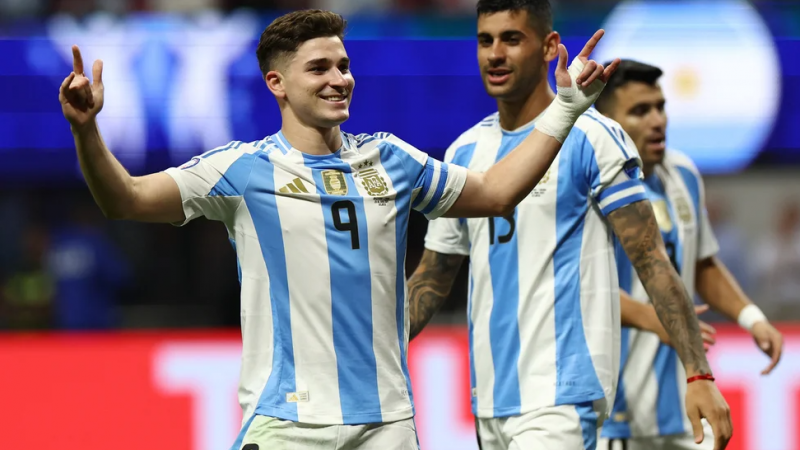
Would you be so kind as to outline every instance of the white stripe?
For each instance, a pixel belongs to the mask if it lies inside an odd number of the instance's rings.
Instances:
[[[286,155],[274,153],[269,157],[275,166],[274,179],[276,188],[286,185],[300,176],[306,186],[313,201],[303,202],[286,195],[276,195],[285,249],[306,248],[308,240],[323,240],[310,248],[319,250],[319,254],[286,251],[285,255],[290,299],[291,328],[294,353],[296,392],[308,391],[310,401],[296,403],[299,422],[311,421],[303,418],[312,415],[318,420],[323,416],[328,423],[336,423],[342,420],[339,394],[337,362],[333,343],[330,266],[326,243],[324,218],[311,169],[303,166],[303,155],[299,152],[291,152]],[[314,282],[309,284],[309,274],[313,274]]]
[[[241,290],[241,322],[243,347],[239,394],[239,400],[243,409],[243,425],[253,413],[272,370],[273,354],[273,323],[270,292],[270,281],[258,236],[246,203],[242,202],[237,211],[235,227],[232,231],[236,244],[237,257],[242,271]]]
[[[551,255],[556,247],[556,199],[558,184],[557,176],[560,158],[556,158],[550,169],[551,174],[546,183],[540,183],[536,188],[547,190],[553,201],[526,198],[517,212],[517,229],[520,299],[518,311],[518,321],[520,340],[520,351],[518,369],[521,402],[527,409],[536,405],[550,405],[555,402],[556,388],[556,355],[555,324],[555,282],[553,258],[542,258],[543,254]],[[524,206],[534,202],[538,205]]]
[[[489,250],[488,227],[487,218],[468,219],[468,226],[472,246],[471,259],[471,267],[474,284],[472,294],[473,299],[471,317],[473,324],[473,350],[476,385],[471,387],[477,390],[480,401],[478,405],[478,417],[493,417],[493,394],[495,381],[490,329],[490,318],[493,305],[493,293],[489,260]]]
[[[421,211],[425,209],[428,205],[433,197],[436,191],[441,173],[441,164],[439,161],[431,159],[433,161],[433,165],[434,171],[432,180],[430,184],[423,200],[417,207],[416,209]],[[427,170],[423,167],[423,171]]]
[[[605,221],[594,208],[588,208],[584,222],[580,263],[580,303],[584,332],[593,367],[606,396],[609,408],[613,403],[616,385],[618,381],[620,360],[620,312],[619,287],[617,282],[609,284],[608,280],[618,280],[613,243],[611,233]]]
[[[645,193],[645,188],[641,185],[637,185],[623,190],[610,195],[604,199],[599,203],[599,208],[604,209],[609,205],[628,196],[632,196],[636,194],[641,194]]]

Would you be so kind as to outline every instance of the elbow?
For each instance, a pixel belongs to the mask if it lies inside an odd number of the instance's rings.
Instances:
[[[130,218],[130,213],[124,208],[118,204],[116,205],[99,205],[102,212],[105,218],[111,220],[126,220]]]
[[[495,217],[505,217],[513,215],[516,207],[516,203],[510,202],[496,202],[492,209],[492,215]]]

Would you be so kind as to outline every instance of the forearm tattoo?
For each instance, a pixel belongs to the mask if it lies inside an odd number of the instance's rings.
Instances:
[[[662,239],[660,230],[656,222],[650,203],[646,201],[640,201],[613,211],[608,217],[613,228],[653,303],[657,314],[687,370],[702,374],[710,374],[710,368],[706,358],[697,318],[694,311],[693,303],[681,279],[667,256]]]
[[[465,257],[461,255],[453,255],[434,252],[426,249],[419,265],[408,282],[410,326],[410,338],[412,339],[421,332],[424,327],[445,302],[449,295],[454,281]]]

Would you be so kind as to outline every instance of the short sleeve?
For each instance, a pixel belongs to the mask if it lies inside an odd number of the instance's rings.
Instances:
[[[383,144],[389,146],[396,156],[400,158],[413,186],[412,191],[411,207],[422,213],[430,220],[436,219],[446,213],[458,198],[466,182],[467,172],[466,168],[440,162],[393,135],[388,135]]]
[[[168,168],[165,172],[174,179],[180,190],[185,221],[174,225],[181,226],[198,217],[202,216],[212,220],[227,221],[241,201],[254,159],[253,152],[248,152],[249,145],[236,141],[193,158],[179,167]]]
[[[637,150],[632,140],[618,124],[593,110],[581,116],[579,124],[581,129],[585,134],[583,153],[590,186],[590,195],[594,198],[603,214],[607,215],[617,209],[638,201],[647,200],[645,188],[642,183],[642,163]]]
[[[469,256],[470,249],[468,232],[465,219],[443,218],[439,218],[428,223],[428,227],[425,239],[425,248],[439,253],[448,254],[455,254]]]

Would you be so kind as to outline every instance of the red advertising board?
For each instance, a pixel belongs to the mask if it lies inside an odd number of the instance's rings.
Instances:
[[[79,450],[112,448],[116,450],[227,450],[236,435],[242,419],[236,396],[241,346],[239,332],[125,332],[127,333],[0,335],[0,450]],[[800,326],[782,326],[786,339],[783,361],[769,377],[759,375],[768,362],[747,335],[734,328],[719,327],[718,343],[709,354],[717,380],[733,410],[735,437],[729,450],[800,450]],[[424,450],[476,450],[474,427],[469,405],[468,351],[465,328],[431,328],[412,343],[409,358],[421,445]]]

